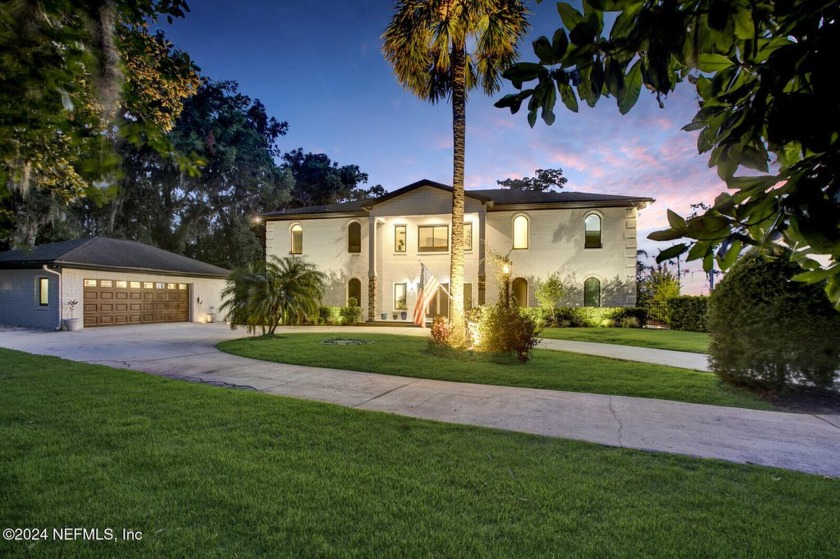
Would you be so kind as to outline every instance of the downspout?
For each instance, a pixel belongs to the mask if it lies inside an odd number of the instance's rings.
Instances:
[[[53,270],[50,270],[46,264],[41,267],[46,272],[58,276],[58,325],[56,329],[58,331],[60,331],[62,327],[62,277],[61,273]]]

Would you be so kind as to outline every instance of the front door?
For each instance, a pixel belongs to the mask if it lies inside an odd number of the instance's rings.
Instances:
[[[430,302],[426,314],[426,318],[432,319],[436,316],[443,316],[449,319],[449,295],[448,297],[449,283],[440,285],[435,295]]]

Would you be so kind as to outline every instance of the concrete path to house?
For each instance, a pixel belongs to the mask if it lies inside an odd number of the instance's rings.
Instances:
[[[413,417],[586,441],[607,445],[778,467],[834,477],[840,476],[840,415],[791,414],[683,403],[651,399],[484,385],[408,378],[377,374],[271,363],[221,353],[214,346],[221,341],[244,336],[221,325],[183,324],[132,326],[83,330],[78,332],[0,331],[0,346],[35,353],[221,385],[250,388],[269,393]],[[307,327],[306,332],[335,331],[345,335],[358,332],[428,335],[421,329],[359,327],[334,329]],[[619,348],[619,356],[628,358],[627,348]]]

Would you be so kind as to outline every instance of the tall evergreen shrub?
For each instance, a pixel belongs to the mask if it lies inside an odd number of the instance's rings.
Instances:
[[[793,281],[792,277],[801,271],[796,264],[790,262],[787,252],[768,257],[754,250],[744,256],[725,277],[710,297],[707,322],[711,336],[710,367],[724,380],[732,383],[778,391],[786,388],[807,386],[828,387],[835,382],[840,364],[840,315],[828,301],[822,286]]]

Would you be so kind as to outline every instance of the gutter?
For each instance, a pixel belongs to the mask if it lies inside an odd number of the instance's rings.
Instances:
[[[60,331],[62,326],[62,310],[63,306],[62,297],[62,277],[61,273],[53,270],[50,270],[45,263],[42,267],[43,271],[58,276],[58,325],[56,329],[58,331]]]

